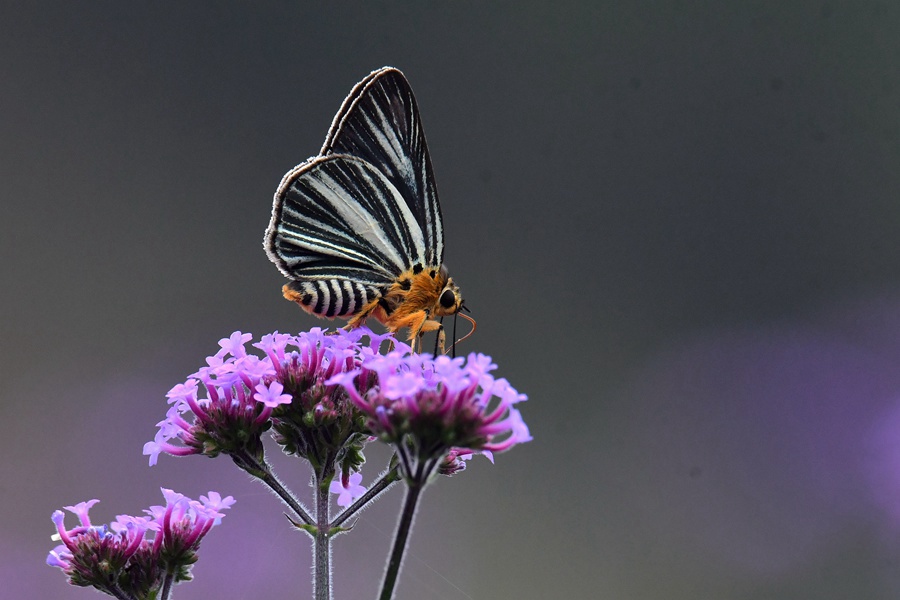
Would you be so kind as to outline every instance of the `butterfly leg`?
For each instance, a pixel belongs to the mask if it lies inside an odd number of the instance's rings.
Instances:
[[[409,340],[413,348],[413,352],[421,352],[421,338],[424,333],[431,331],[438,331],[438,343],[442,353],[444,349],[444,343],[443,326],[437,321],[429,319],[431,311],[423,310],[410,315],[397,324],[397,328],[407,327],[410,331]]]
[[[445,341],[446,337],[444,328],[442,323],[439,323],[439,327],[437,333],[435,341],[435,346],[434,355],[437,356],[440,354],[445,354]]]
[[[373,313],[379,306],[378,301],[376,300],[363,307],[363,309],[349,320],[348,324],[343,328],[348,331],[349,331],[365,324],[367,318],[373,315]]]

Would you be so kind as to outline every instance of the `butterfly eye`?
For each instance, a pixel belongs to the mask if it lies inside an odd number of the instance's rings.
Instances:
[[[454,293],[449,289],[445,289],[441,295],[439,301],[442,307],[447,308],[452,308],[456,303],[456,299]]]

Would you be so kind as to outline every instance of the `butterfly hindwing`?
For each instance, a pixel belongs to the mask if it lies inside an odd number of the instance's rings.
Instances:
[[[443,263],[443,222],[431,162],[415,97],[404,75],[397,69],[386,67],[372,73],[355,86],[344,102],[336,116],[320,154],[348,154],[362,159],[375,166],[393,185],[405,200],[424,237],[425,251],[419,262],[432,267]]]
[[[278,189],[271,222],[267,232],[266,245],[270,257],[288,277],[297,280],[343,279],[381,287],[391,284],[400,273],[409,269],[425,251],[423,233],[400,192],[379,170],[360,158],[344,155],[319,156],[302,164],[286,175]]]

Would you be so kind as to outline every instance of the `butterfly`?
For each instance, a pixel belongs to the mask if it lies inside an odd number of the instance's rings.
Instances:
[[[414,350],[423,333],[437,330],[436,350],[444,346],[443,326],[438,319],[467,310],[458,287],[443,264],[444,238],[443,221],[427,145],[415,97],[405,76],[396,68],[384,67],[369,74],[352,89],[334,118],[320,153],[287,172],[277,189],[264,244],[268,257],[290,281],[282,289],[284,297],[317,317],[348,319],[348,329],[362,325],[369,318],[374,318],[392,332],[407,328]]]

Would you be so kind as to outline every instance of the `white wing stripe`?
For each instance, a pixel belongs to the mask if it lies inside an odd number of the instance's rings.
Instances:
[[[378,104],[374,104],[379,122],[377,126],[370,115],[363,113],[363,119],[368,126],[368,131],[382,149],[390,161],[383,166],[393,167],[398,165],[403,167],[398,172],[392,168],[392,175],[403,177],[404,173],[414,173],[410,158],[405,152],[397,135],[386,135],[386,133],[395,134],[394,128],[390,124],[387,117],[383,112]]]
[[[318,237],[287,230],[282,228],[279,232],[282,243],[289,246],[287,255],[283,253],[282,257],[289,266],[301,265],[317,261],[316,257],[305,254],[291,255],[290,250],[297,249],[314,251],[318,254],[336,257],[348,260],[353,260],[388,276],[394,275],[383,268],[379,263],[364,255],[346,247],[325,241]]]
[[[331,207],[336,215],[346,222],[357,237],[366,241],[379,250],[394,265],[403,270],[405,261],[401,257],[396,248],[384,235],[382,229],[350,194],[329,175],[323,174],[321,180],[316,177],[308,178],[307,183],[323,197],[327,198],[331,197],[341,199],[338,201],[332,200]],[[335,229],[328,227],[321,227],[336,233]]]

